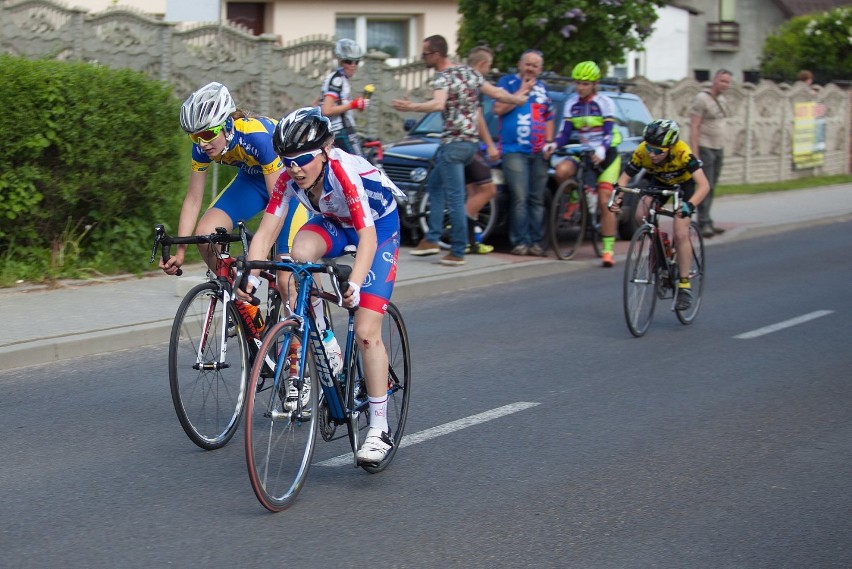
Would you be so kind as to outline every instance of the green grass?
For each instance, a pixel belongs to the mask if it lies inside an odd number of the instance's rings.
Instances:
[[[784,181],[755,184],[721,185],[716,188],[714,196],[718,197],[727,195],[750,194],[800,189],[840,184],[852,183],[852,175],[833,175],[831,176],[822,176],[810,177]]]

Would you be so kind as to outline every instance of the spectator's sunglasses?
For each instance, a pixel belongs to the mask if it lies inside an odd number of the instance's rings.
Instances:
[[[303,168],[314,160],[316,156],[322,152],[322,149],[317,149],[291,157],[283,156],[282,159],[284,161],[285,167],[291,169],[296,167]]]
[[[196,144],[201,143],[208,143],[215,139],[224,128],[224,123],[220,125],[213,128],[202,131],[195,133],[189,135],[190,139]]]

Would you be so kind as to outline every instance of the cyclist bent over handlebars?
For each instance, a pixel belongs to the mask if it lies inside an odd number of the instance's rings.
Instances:
[[[378,464],[392,447],[387,420],[388,361],[381,334],[382,320],[394,286],[399,248],[399,218],[394,194],[400,191],[382,172],[366,160],[333,147],[333,134],[330,129],[330,121],[315,108],[305,107],[291,113],[278,122],[273,135],[273,143],[286,168],[276,184],[272,198],[252,241],[248,255],[249,260],[265,259],[288,211],[288,201],[294,197],[316,215],[297,231],[291,251],[292,259],[312,263],[323,257],[342,256],[345,246],[353,244],[358,248],[344,302],[347,307],[360,307],[354,319],[355,335],[362,355],[369,399],[369,429],[363,445],[355,454],[360,464]],[[255,273],[245,286],[252,292],[259,282]],[[279,274],[278,283],[287,281],[286,275]],[[237,291],[242,298],[249,298],[244,291]]]
[[[619,177],[617,186],[625,186],[643,167],[652,178],[654,184],[666,186],[680,185],[683,192],[681,207],[673,219],[675,246],[678,252],[677,259],[679,275],[677,310],[688,310],[692,300],[690,289],[689,273],[692,255],[692,248],[689,236],[690,219],[696,208],[707,195],[710,189],[708,180],[701,166],[701,162],[695,157],[687,143],[679,139],[679,127],[675,121],[663,119],[651,121],[644,129],[643,140],[633,153],[625,170]],[[643,196],[636,209],[637,220],[646,216],[653,196]],[[614,212],[620,211],[621,196],[619,194],[610,210]]]

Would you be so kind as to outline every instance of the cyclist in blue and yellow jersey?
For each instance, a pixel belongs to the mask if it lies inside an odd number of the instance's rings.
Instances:
[[[677,259],[680,278],[678,285],[679,291],[676,310],[687,310],[692,302],[690,281],[687,276],[690,269],[692,250],[689,232],[691,217],[700,203],[706,198],[710,191],[710,186],[699,159],[695,157],[690,147],[679,137],[679,127],[674,120],[659,119],[651,122],[646,126],[643,135],[643,140],[633,153],[630,161],[617,181],[619,185],[626,185],[640,170],[645,169],[657,185],[669,186],[679,184],[683,192],[681,208],[674,219],[674,244],[678,252]],[[645,217],[651,204],[652,196],[644,196],[636,210],[637,220]],[[621,195],[613,202],[612,211],[617,213],[620,209]]]
[[[360,307],[354,318],[354,332],[362,355],[369,402],[369,428],[363,444],[356,454],[359,464],[378,464],[393,447],[387,419],[388,359],[381,335],[382,323],[395,283],[400,240],[399,216],[395,196],[402,193],[382,171],[362,157],[352,155],[334,146],[330,122],[317,108],[307,107],[295,111],[280,120],[274,131],[274,144],[287,170],[278,180],[275,191],[249,249],[248,259],[265,259],[294,198],[316,215],[297,232],[292,249],[292,259],[314,262],[323,257],[341,256],[348,244],[358,248],[343,301],[346,307]],[[259,284],[258,271],[254,271],[243,285],[251,293]],[[242,289],[236,292],[243,299],[249,298]],[[277,282],[289,280],[281,276]]]
[[[217,227],[224,227],[231,231],[239,220],[247,221],[266,208],[278,177],[283,170],[283,165],[272,144],[272,135],[276,122],[266,117],[252,116],[237,108],[227,88],[220,83],[211,82],[195,92],[183,103],[180,116],[180,126],[193,140],[190,180],[179,219],[178,236],[190,235],[194,228],[195,235],[207,235],[215,232]],[[199,220],[207,172],[212,162],[238,167],[237,175],[216,198]],[[308,218],[307,209],[294,207],[276,243],[279,251],[288,251],[294,233]],[[160,261],[160,267],[168,274],[175,274],[184,261],[186,245],[178,245],[174,255],[165,262]],[[216,257],[207,244],[198,246],[209,268],[215,269]]]
[[[602,248],[602,263],[604,267],[613,267],[615,263],[613,253],[617,224],[616,216],[607,210],[607,206],[613,186],[620,172],[621,160],[616,148],[621,141],[621,135],[615,124],[615,106],[610,98],[597,93],[597,86],[601,76],[600,68],[592,61],[585,61],[576,65],[572,72],[572,77],[575,81],[575,91],[565,102],[563,115],[564,119],[562,130],[552,145],[548,145],[547,150],[552,150],[569,142],[570,137],[575,133],[581,143],[595,148],[595,154],[592,160],[598,173],[597,184],[601,222]],[[559,184],[576,175],[578,163],[575,159],[570,158],[558,163],[555,174],[556,180]]]
[[[363,54],[361,46],[352,39],[339,39],[335,45],[334,52],[339,64],[338,68],[326,77],[321,87],[321,108],[322,114],[330,118],[336,146],[351,154],[360,156],[364,155],[359,138],[355,130],[355,123],[352,111],[356,110],[363,111],[368,107],[369,99],[362,96],[351,99],[351,89],[350,80],[357,70]]]

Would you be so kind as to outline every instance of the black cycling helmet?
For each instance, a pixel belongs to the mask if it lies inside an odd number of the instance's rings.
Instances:
[[[643,135],[644,141],[649,144],[660,147],[670,147],[679,141],[679,127],[675,121],[667,119],[657,119],[647,124],[644,130]]]
[[[292,156],[319,149],[326,145],[333,137],[330,120],[321,114],[318,107],[305,107],[293,111],[278,122],[273,133],[273,147],[279,156]]]

